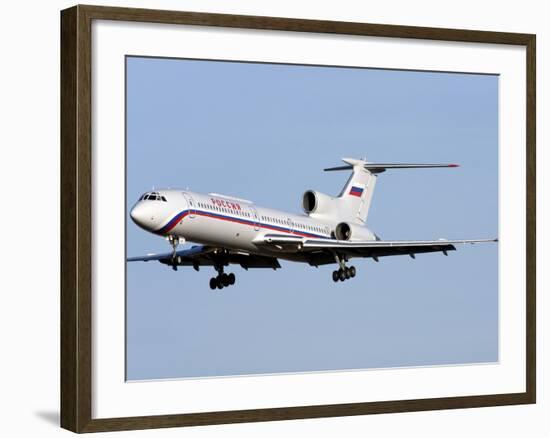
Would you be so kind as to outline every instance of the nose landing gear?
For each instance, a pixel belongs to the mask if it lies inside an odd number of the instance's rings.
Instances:
[[[172,247],[172,269],[177,272],[177,268],[179,261],[179,257],[177,257],[177,248],[180,243],[185,242],[183,238],[172,235],[167,235],[167,239]]]
[[[167,238],[169,242],[172,247],[173,252],[173,256],[175,259],[177,247],[179,244],[181,239],[179,237],[172,235],[168,235]]]

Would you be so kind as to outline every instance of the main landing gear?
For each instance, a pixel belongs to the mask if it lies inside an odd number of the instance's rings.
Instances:
[[[355,277],[356,273],[356,268],[353,266],[349,266],[351,267],[346,267],[333,271],[332,276],[332,278],[334,282],[343,281],[347,280],[347,279]]]
[[[223,272],[223,267],[216,267],[218,274],[217,276],[210,279],[209,285],[212,290],[216,289],[221,289],[228,286],[235,284],[236,278],[235,274],[231,273],[227,274]]]
[[[335,261],[339,264],[340,268],[332,272],[332,278],[334,282],[342,281],[342,282],[348,279],[355,277],[356,273],[356,268],[353,266],[347,267],[345,264],[345,260],[341,258],[338,254],[335,254]]]
[[[221,289],[224,287],[226,287],[234,284],[236,280],[235,274],[232,273],[228,274],[223,273],[211,278],[209,284],[211,289],[213,290],[217,288],[217,289]]]

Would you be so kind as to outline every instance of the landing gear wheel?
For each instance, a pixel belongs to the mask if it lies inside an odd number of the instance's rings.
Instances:
[[[211,289],[213,290],[216,289],[217,285],[217,281],[215,277],[212,277],[210,280],[209,284]]]
[[[332,274],[332,278],[334,282],[338,282],[339,280],[339,275],[338,271],[334,270]]]
[[[216,285],[218,289],[222,289],[224,286],[222,280],[220,276],[219,276],[215,278],[216,282]]]
[[[352,267],[349,267],[349,271],[351,278],[354,278],[356,275],[356,268],[354,266],[350,266]]]
[[[231,285],[235,284],[236,278],[234,273],[229,273],[231,274],[228,274],[229,285]]]
[[[350,278],[351,277],[350,268],[346,267],[345,269],[344,267],[344,273],[346,280]]]
[[[339,278],[341,282],[342,280],[342,282],[346,280],[346,275],[344,270],[343,269],[339,269],[338,272]]]
[[[224,287],[229,286],[230,284],[229,277],[228,275],[224,273],[225,274],[221,274],[220,279],[221,282]]]

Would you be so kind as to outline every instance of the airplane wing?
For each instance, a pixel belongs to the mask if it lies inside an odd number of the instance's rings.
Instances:
[[[272,234],[264,235],[261,242],[256,242],[280,251],[292,251],[309,255],[309,264],[316,265],[334,263],[334,254],[350,257],[370,257],[376,260],[380,257],[402,255],[410,255],[413,259],[416,253],[443,252],[446,256],[448,251],[456,250],[455,244],[470,244],[490,242],[496,242],[496,239],[445,240],[447,239],[431,240],[383,240],[349,241],[330,239],[314,239],[295,236],[288,236]]]
[[[236,252],[227,250],[223,248],[212,247],[200,245],[196,245],[189,248],[178,250],[175,254],[172,252],[157,254],[149,254],[145,256],[131,257],[127,258],[128,262],[141,261],[157,261],[164,264],[172,266],[174,269],[178,266],[193,266],[197,271],[200,266],[210,266],[232,264],[237,264],[245,269],[254,268],[269,268],[276,269],[281,267],[276,257],[258,256],[243,252]]]

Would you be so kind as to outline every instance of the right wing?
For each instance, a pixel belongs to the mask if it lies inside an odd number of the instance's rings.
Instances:
[[[414,258],[416,253],[441,252],[445,254],[456,249],[455,244],[468,244],[496,242],[497,239],[448,240],[444,239],[434,240],[381,240],[349,241],[330,239],[304,238],[297,236],[288,236],[276,234],[269,234],[264,236],[261,242],[255,242],[275,250],[301,253],[308,257],[311,264],[317,264],[334,263],[334,254],[343,255],[350,257],[370,257],[374,259],[385,256],[408,255]]]

